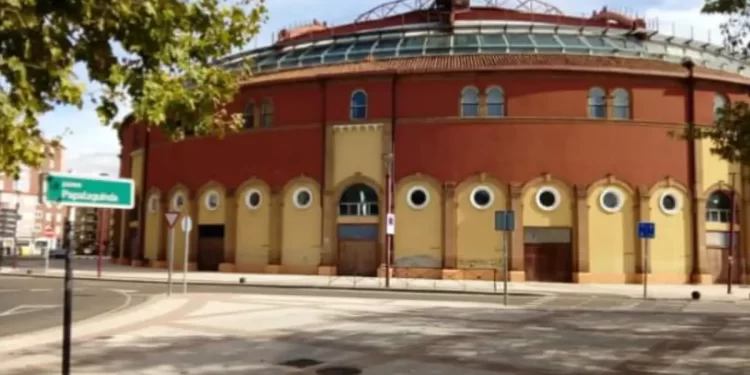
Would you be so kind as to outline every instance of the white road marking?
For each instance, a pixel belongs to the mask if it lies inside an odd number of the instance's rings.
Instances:
[[[135,293],[139,291],[140,290],[135,290],[117,289],[109,289],[112,291],[119,293],[127,294],[130,293]]]
[[[29,291],[34,292],[50,292],[54,290],[52,289],[32,289]]]
[[[0,293],[9,293],[22,291],[19,289],[0,289]]]
[[[47,309],[51,309],[59,307],[61,305],[20,305],[0,313],[0,317],[4,317],[9,316],[30,313]]]

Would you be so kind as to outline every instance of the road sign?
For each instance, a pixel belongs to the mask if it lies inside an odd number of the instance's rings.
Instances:
[[[18,221],[21,219],[21,215],[18,214],[16,209],[2,208],[0,211],[0,237],[14,237],[16,234]]]
[[[188,216],[184,216],[181,222],[181,228],[183,232],[187,233],[191,231],[193,226],[192,219]]]
[[[388,213],[386,217],[386,234],[390,235],[394,235],[395,233],[395,214],[393,213]]]
[[[165,213],[165,218],[170,228],[173,228],[179,217],[179,212],[174,212],[170,211]]]
[[[643,221],[638,223],[638,237],[640,238],[647,239],[651,239],[655,238],[655,223],[651,222],[643,222]]]
[[[120,179],[95,176],[87,176],[57,173],[48,173],[43,177],[42,196],[42,203],[46,204],[55,203],[63,206],[126,209],[132,209],[135,203],[134,184],[132,179]]]
[[[515,227],[515,212],[511,210],[507,211],[497,210],[499,211],[495,211],[495,231],[514,231]]]

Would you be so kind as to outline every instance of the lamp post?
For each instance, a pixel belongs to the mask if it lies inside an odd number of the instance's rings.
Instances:
[[[394,156],[393,152],[383,154],[383,159],[386,171],[386,189],[385,193],[386,211],[386,218],[392,217],[393,211],[393,188],[394,182],[393,172]],[[385,272],[385,284],[386,288],[390,288],[391,269],[393,246],[393,234],[390,233],[388,229],[388,223],[386,223],[386,237]]]

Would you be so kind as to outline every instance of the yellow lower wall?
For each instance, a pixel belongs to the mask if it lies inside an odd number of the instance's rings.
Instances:
[[[396,267],[431,268],[442,268],[443,259],[442,236],[442,201],[440,191],[434,186],[426,181],[412,181],[399,186],[395,195],[395,208],[396,224],[394,240],[394,263]],[[413,186],[420,186],[426,189],[429,195],[429,202],[426,207],[418,210],[411,208],[407,203],[407,193]]]
[[[168,227],[167,225],[163,225],[164,219],[163,213],[160,207],[159,207],[153,212],[147,211],[145,225],[145,243],[144,256],[151,261],[157,261],[159,252],[161,232],[163,227]]]
[[[650,221],[654,222],[657,229],[657,234],[650,244],[650,269],[652,274],[672,276],[685,275],[690,273],[692,265],[690,244],[691,240],[690,223],[690,203],[683,193],[674,189],[662,189],[655,190],[650,198],[649,207]],[[682,206],[680,210],[673,214],[664,213],[660,208],[660,199],[665,192],[678,196]]]
[[[268,264],[270,247],[270,216],[271,198],[270,191],[263,185],[257,184],[249,187],[239,192],[237,205],[237,231],[236,264],[239,266],[256,266]],[[248,194],[252,191],[256,191],[260,193],[261,199],[260,205],[254,209],[250,209],[247,204]]]
[[[502,189],[494,184],[480,183],[473,183],[460,187],[456,193],[457,205],[457,265],[458,269],[473,268],[482,269],[499,268],[501,264],[502,250],[500,240],[500,234],[494,229],[494,211],[507,209],[505,194]],[[472,204],[471,197],[473,190],[478,187],[488,189],[493,192],[494,198],[492,205],[485,209],[478,209]]]
[[[284,195],[282,218],[281,264],[285,266],[303,266],[316,267],[320,264],[321,254],[321,198],[319,189],[311,183],[290,184]],[[311,206],[301,210],[295,206],[293,200],[295,192],[300,186],[312,190],[313,200]]]
[[[615,213],[606,212],[600,205],[600,196],[607,187],[599,187],[591,191],[588,197],[589,217],[589,238],[590,274],[601,275],[606,278],[613,278],[622,277],[625,282],[624,275],[630,275],[635,274],[636,268],[637,235],[636,230],[636,217],[633,197],[620,188],[624,202],[620,211]]]

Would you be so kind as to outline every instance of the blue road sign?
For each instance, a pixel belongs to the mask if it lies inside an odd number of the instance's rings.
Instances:
[[[514,231],[515,227],[515,212],[511,210],[512,211],[495,211],[495,231]]]
[[[655,223],[651,222],[639,222],[638,225],[638,237],[640,238],[651,239],[655,238]]]

